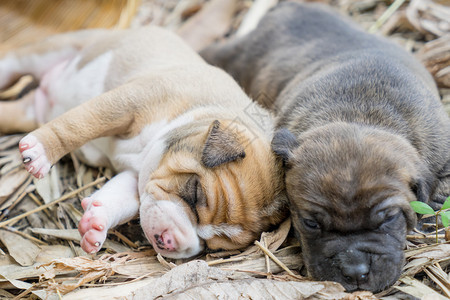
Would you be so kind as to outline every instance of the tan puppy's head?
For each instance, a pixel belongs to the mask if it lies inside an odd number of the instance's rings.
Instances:
[[[166,147],[158,168],[151,174],[141,201],[140,215],[142,228],[149,240],[158,252],[167,257],[175,258],[190,257],[199,253],[206,247],[213,250],[223,249],[227,250],[243,248],[253,242],[261,233],[272,225],[280,223],[288,214],[287,199],[284,193],[284,186],[281,168],[282,161],[272,152],[268,136],[255,138],[248,128],[241,124],[229,120],[220,121],[216,120],[212,123],[198,122],[180,127],[170,132],[165,142]]]
[[[286,159],[286,184],[294,227],[301,241],[304,260],[310,275],[316,279],[341,282],[348,291],[359,289],[380,291],[394,283],[400,275],[403,264],[403,251],[406,241],[406,232],[414,226],[416,217],[409,204],[424,187],[420,179],[423,174],[417,168],[420,164],[417,152],[402,138],[394,134],[362,125],[343,123],[332,123],[303,133],[298,140],[285,129],[276,133],[273,144],[274,150]]]

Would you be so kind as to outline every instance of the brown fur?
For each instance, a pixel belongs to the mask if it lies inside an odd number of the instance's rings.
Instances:
[[[159,169],[152,174],[146,188],[151,193],[164,193],[164,191],[179,191],[177,195],[183,195],[182,191],[186,186],[186,181],[194,174],[199,177],[204,195],[196,204],[195,210],[189,210],[190,218],[201,225],[211,224],[216,225],[223,224],[238,225],[243,228],[243,232],[235,237],[217,236],[206,241],[208,248],[213,249],[238,249],[251,243],[264,230],[272,224],[278,224],[285,216],[283,205],[284,200],[278,198],[282,195],[283,185],[279,182],[281,166],[270,153],[258,150],[268,147],[267,141],[256,140],[252,143],[252,147],[245,147],[246,158],[229,163],[222,164],[214,168],[210,168],[198,163],[202,156],[202,146],[206,138],[205,131],[175,141],[169,147]],[[170,196],[157,196],[158,199],[168,198],[181,203],[187,203],[180,196],[172,195]],[[271,189],[265,187],[273,185]],[[226,122],[223,126],[227,126]]]

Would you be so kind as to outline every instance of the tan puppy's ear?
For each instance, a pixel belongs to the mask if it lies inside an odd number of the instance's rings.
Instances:
[[[238,135],[228,128],[222,128],[221,123],[217,120],[215,120],[210,127],[208,135],[203,149],[201,161],[207,167],[211,168],[245,157],[245,153],[243,145],[240,143]]]
[[[272,149],[276,155],[282,158],[285,165],[287,166],[289,165],[289,161],[293,156],[293,150],[299,147],[299,143],[294,135],[286,128],[283,128],[276,131],[271,143]]]

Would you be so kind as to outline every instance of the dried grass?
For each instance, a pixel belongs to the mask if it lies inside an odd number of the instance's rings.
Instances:
[[[102,251],[96,255],[86,255],[79,247],[80,236],[75,227],[82,215],[80,200],[113,176],[111,170],[92,168],[82,164],[72,155],[65,158],[53,168],[50,175],[43,181],[35,181],[23,170],[17,148],[21,135],[11,135],[0,138],[0,267],[0,297],[21,299],[36,298],[57,299],[63,295],[68,299],[128,297],[146,299],[157,296],[204,297],[222,295],[231,297],[245,285],[245,296],[256,298],[270,296],[281,298],[314,296],[318,299],[375,299],[371,293],[361,292],[347,295],[338,284],[310,282],[297,271],[304,271],[299,246],[288,235],[291,226],[289,220],[282,224],[276,231],[263,234],[260,240],[246,250],[208,254],[201,257],[206,263],[195,261],[186,264],[183,260],[165,260],[152,249],[141,234],[137,222],[131,222],[111,231]],[[204,0],[177,1],[173,0],[112,1],[104,0],[21,1],[3,0],[0,4],[0,52],[54,33],[82,28],[139,26],[151,23],[176,30],[188,20],[195,24],[195,17],[205,4]],[[444,7],[442,3],[425,0],[413,0],[390,10],[388,19],[384,13],[389,9],[386,2],[375,0],[356,1],[352,0],[325,1],[347,13],[366,28],[387,35],[418,55],[439,83],[444,104],[450,113],[449,51],[450,47],[448,7]],[[450,247],[441,228],[438,245],[434,243],[434,236],[417,231],[408,236],[408,246],[405,252],[407,261],[401,278],[394,287],[375,296],[402,299],[409,295],[420,298],[426,296],[435,299],[450,297]],[[247,13],[252,4],[248,1],[237,0],[235,10],[225,29],[219,23],[216,36],[228,31],[235,33],[244,18],[246,24],[252,24]],[[0,98],[9,99],[30,82],[24,79],[20,86],[0,94]]]

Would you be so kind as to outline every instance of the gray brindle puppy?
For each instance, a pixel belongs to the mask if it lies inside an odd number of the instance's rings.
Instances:
[[[228,70],[251,96],[277,113],[277,132],[272,143],[274,151],[284,159],[287,192],[290,200],[292,220],[303,248],[303,256],[309,273],[314,279],[340,281],[348,291],[360,289],[378,292],[395,283],[401,272],[404,261],[403,251],[407,233],[416,223],[416,216],[408,203],[417,200],[432,203],[441,203],[449,193],[449,177],[450,121],[441,104],[436,86],[430,75],[410,54],[383,38],[368,34],[326,7],[287,2],[277,6],[266,15],[255,30],[246,36],[211,46],[202,52],[207,61]]]

